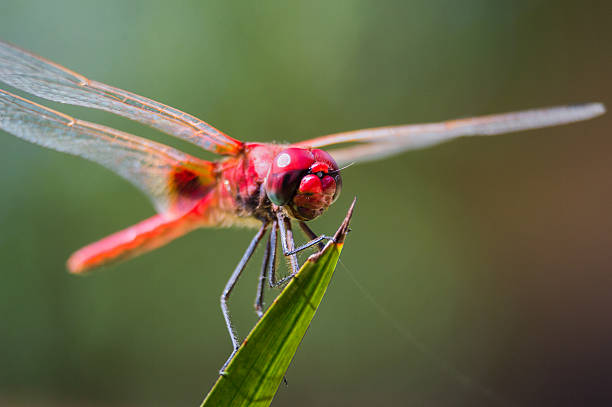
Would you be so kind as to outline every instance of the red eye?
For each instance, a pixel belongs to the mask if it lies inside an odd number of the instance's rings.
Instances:
[[[282,151],[275,157],[265,182],[266,193],[271,202],[279,206],[285,207],[292,217],[301,220],[311,220],[322,214],[336,199],[339,195],[342,183],[338,167],[334,159],[326,151],[315,149],[289,148]]]
[[[323,187],[323,193],[328,193],[333,190],[333,203],[338,197],[342,188],[342,178],[340,174],[338,165],[330,154],[325,151],[317,149],[313,149],[312,152],[317,163],[315,166],[319,165],[320,163],[328,166],[328,171],[324,172],[329,174],[330,176],[323,177],[322,181]]]
[[[327,164],[328,170],[333,172],[338,170],[338,166],[337,164],[330,154],[325,151],[317,149],[313,149],[312,152],[315,161],[318,163]]]
[[[323,192],[322,183],[318,176],[314,174],[308,174],[302,178],[300,184],[299,188],[299,192],[309,194],[319,194]]]
[[[275,204],[279,206],[283,206],[290,202],[299,187],[301,180],[308,172],[315,159],[312,152],[306,149],[298,148],[287,148],[279,153],[274,159],[265,183],[266,192],[269,199]]]

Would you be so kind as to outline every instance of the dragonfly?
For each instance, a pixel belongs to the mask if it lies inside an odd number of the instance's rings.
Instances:
[[[424,148],[463,136],[495,135],[570,123],[592,118],[605,113],[605,107],[599,103],[562,106],[469,118],[433,123],[372,128],[327,135],[291,144],[239,141],[194,116],[145,97],[90,79],[55,63],[0,40],[0,82],[46,100],[98,109],[129,118],[222,156],[218,161],[206,161],[165,145],[112,128],[74,118],[0,88],[0,129],[32,143],[93,161],[113,171],[137,187],[150,198],[158,214],[77,250],[66,262],[71,273],[83,273],[148,252],[198,228],[244,226],[258,229],[222,291],[220,303],[233,348],[225,367],[240,345],[238,334],[232,325],[228,302],[231,293],[258,245],[267,237],[255,302],[255,312],[261,317],[264,309],[263,296],[266,283],[271,287],[281,286],[298,272],[298,252],[333,238],[315,233],[306,223],[322,215],[338,197],[342,188],[341,170],[347,165],[382,159],[411,150]],[[290,267],[288,276],[280,279],[276,276],[277,239],[281,242],[282,252]],[[310,241],[296,248],[292,228],[296,223]]]

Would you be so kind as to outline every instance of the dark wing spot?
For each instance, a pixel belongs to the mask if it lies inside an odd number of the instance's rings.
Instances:
[[[196,198],[201,196],[206,192],[206,188],[203,185],[197,173],[185,168],[177,168],[171,173],[170,186],[172,191],[175,191],[176,195],[180,197]]]

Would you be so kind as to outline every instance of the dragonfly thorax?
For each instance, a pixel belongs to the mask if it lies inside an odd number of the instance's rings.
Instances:
[[[336,162],[327,152],[318,149],[288,148],[277,154],[271,165],[264,184],[267,196],[272,203],[285,209],[289,215],[299,220],[311,220],[321,215],[336,199],[339,195],[342,183],[341,176]]]

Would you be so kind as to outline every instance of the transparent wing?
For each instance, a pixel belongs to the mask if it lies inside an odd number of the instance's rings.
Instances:
[[[605,107],[598,103],[556,107],[493,115],[448,121],[439,123],[421,124],[367,129],[329,135],[301,142],[293,145],[300,147],[312,147],[316,148],[345,143],[358,143],[351,146],[328,151],[341,166],[351,162],[361,162],[375,160],[404,152],[408,150],[424,148],[462,136],[487,135],[494,135],[550,126],[560,125],[592,118],[605,113]]]
[[[78,120],[10,93],[0,90],[0,129],[28,141],[48,148],[82,157],[98,163],[115,172],[135,185],[149,196],[159,212],[177,210],[203,196],[215,181],[214,172],[214,164],[188,155],[170,147],[100,125]]]
[[[0,41],[0,80],[14,87],[42,98],[58,102],[94,108],[111,112],[151,126],[169,134],[186,140],[215,153],[227,155],[236,155],[242,148],[242,143],[228,136],[206,123],[190,115],[147,98],[92,80],[12,45]]]

